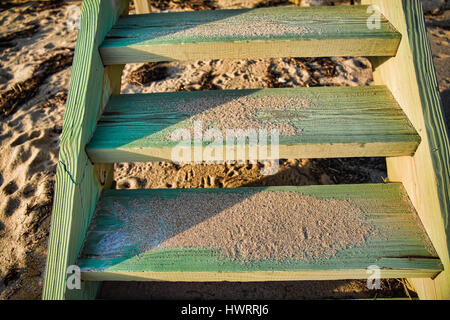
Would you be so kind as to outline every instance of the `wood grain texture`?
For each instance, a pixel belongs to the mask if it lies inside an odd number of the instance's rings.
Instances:
[[[100,49],[104,64],[120,64],[138,62],[182,60],[194,60],[236,58],[242,59],[247,58],[302,57],[341,56],[391,56],[395,55],[401,36],[386,19],[382,18],[380,30],[367,28],[367,21],[371,14],[367,12],[367,7],[359,6],[324,6],[322,7],[287,7],[166,13],[157,13],[149,15],[132,15],[121,18],[105,39]]]
[[[260,110],[254,116],[258,120],[257,125],[271,123],[277,128],[288,123],[297,129],[295,135],[285,135],[281,132],[279,140],[279,158],[327,158],[340,157],[412,155],[421,140],[387,89],[381,85],[372,87],[334,87],[312,88],[212,91],[122,95],[113,95],[100,120],[92,139],[87,147],[88,154],[93,162],[153,161],[172,160],[172,152],[179,142],[170,140],[169,137],[174,130],[185,127],[193,121],[190,114],[179,111],[178,104],[182,102],[186,104],[204,103],[205,99],[213,101],[208,107],[207,113],[221,105],[216,100],[226,103],[243,97],[250,98],[248,103],[258,103],[259,99],[270,98],[279,99],[297,98],[301,101],[307,101],[309,105],[298,109],[274,110]],[[191,161],[198,150],[203,156],[210,142],[205,142],[198,147],[192,139]],[[227,155],[227,150],[233,150],[233,155],[241,145],[236,139],[233,144],[227,146],[224,131],[223,155]],[[231,160],[248,160],[248,148],[245,157]],[[245,127],[241,129],[260,129]],[[211,160],[205,156],[204,161]],[[271,151],[269,144],[269,156]]]
[[[367,278],[366,269],[373,264],[380,267],[382,277],[433,277],[442,270],[442,266],[427,238],[408,200],[401,184],[386,184],[252,188],[222,189],[207,189],[115,190],[104,191],[78,262],[82,270],[83,278],[87,280],[157,280],[180,281],[248,281],[358,279]],[[136,238],[126,236],[137,232],[130,229],[125,215],[155,215],[148,200],[155,198],[177,201],[178,196],[183,195],[183,201],[189,201],[189,195],[201,193],[216,194],[221,193],[246,195],[262,191],[279,193],[288,192],[297,192],[305,196],[311,196],[321,199],[349,200],[354,206],[362,208],[363,215],[367,223],[383,230],[383,236],[370,235],[364,245],[339,250],[335,255],[325,259],[313,260],[260,260],[245,264],[235,260],[219,256],[213,248],[176,248],[142,250],[142,242],[156,244],[150,240],[155,239],[151,233],[136,242]],[[135,205],[140,200],[147,201],[145,206]],[[164,225],[163,217],[155,216]],[[236,203],[232,208],[237,208],[240,203]],[[221,212],[210,213],[215,216]],[[271,203],[275,208],[278,203]],[[118,239],[110,244],[112,239]]]
[[[385,84],[392,92],[394,96],[422,138],[422,143],[413,157],[387,158],[389,181],[398,181],[403,183],[444,265],[446,271],[442,273],[434,280],[413,280],[414,285],[422,299],[450,299],[450,262],[449,258],[450,240],[450,226],[449,221],[450,205],[450,150],[448,134],[446,130],[441,102],[428,38],[424,20],[421,2],[417,0],[362,0],[366,4],[375,4],[379,6],[382,12],[402,34],[402,40],[396,57],[388,60],[384,59],[374,60],[376,67],[373,79],[379,84]]]
[[[43,295],[43,299],[85,299],[95,297],[98,287],[98,283],[87,283],[83,282],[81,290],[68,290],[66,286],[67,270],[68,265],[74,265],[102,189],[112,182],[112,166],[102,164],[92,165],[84,150],[86,144],[93,132],[98,118],[107,102],[111,93],[118,93],[120,88],[120,80],[121,66],[115,66],[104,69],[98,50],[99,45],[120,14],[126,11],[128,7],[128,1],[102,0],[85,0],[83,4],[80,26],[72,70],[71,80],[63,126],[57,170],[54,201],[45,280]]]

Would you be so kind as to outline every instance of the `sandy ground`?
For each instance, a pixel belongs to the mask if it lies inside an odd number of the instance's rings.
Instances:
[[[63,1],[33,2],[17,5],[0,1],[0,250],[0,299],[40,299],[43,282],[53,194],[54,179],[73,54],[77,31],[69,21],[80,1]],[[225,60],[197,61],[127,65],[123,76],[122,93],[223,89],[344,85],[351,86],[372,84],[370,62],[362,57],[349,58]],[[384,159],[287,159],[281,161],[279,172],[273,176],[262,176],[257,166],[235,165],[187,165],[179,166],[169,163],[124,163],[116,165],[115,172],[116,187],[123,189],[148,188],[170,188],[223,187],[380,182],[386,175]],[[364,281],[326,281],[259,284],[192,284],[136,283],[128,284],[106,283],[100,297],[164,298],[289,298],[293,299],[334,297],[343,298],[374,297],[376,293],[367,290]],[[450,53],[449,46],[449,11],[442,10],[426,17],[446,115],[449,120]],[[234,0],[172,2],[156,0],[154,10],[186,10],[220,8],[236,8],[260,6],[280,1]],[[377,296],[405,296],[400,280],[383,281],[383,289]]]
[[[447,128],[450,128],[450,52],[450,40],[449,36],[450,24],[450,10],[442,11],[442,14],[436,15],[427,15],[426,19],[433,56],[434,63],[436,68],[438,83],[444,107],[445,117],[446,115]]]

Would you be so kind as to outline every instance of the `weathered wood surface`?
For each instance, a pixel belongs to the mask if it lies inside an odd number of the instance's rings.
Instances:
[[[113,95],[100,120],[92,139],[86,149],[93,162],[153,161],[172,160],[172,151],[180,142],[170,140],[171,133],[192,123],[193,119],[190,114],[179,111],[178,103],[189,104],[205,103],[205,99],[212,101],[206,113],[220,107],[219,101],[226,103],[242,97],[257,99],[248,99],[249,103],[258,103],[259,99],[270,98],[279,99],[280,106],[283,102],[282,98],[298,99],[307,106],[296,109],[276,110],[261,110],[254,114],[259,126],[269,123],[281,128],[286,123],[296,128],[295,135],[285,135],[284,131],[280,130],[279,145],[279,158],[330,158],[337,157],[410,155],[414,153],[420,141],[418,136],[387,89],[381,85],[372,87],[337,87],[219,91],[187,92],[148,94]],[[205,161],[214,160],[208,157],[204,149],[210,147],[211,141],[198,145],[192,140],[191,162],[199,158],[193,158],[199,151]],[[226,130],[222,130],[224,158],[228,150],[233,150],[233,156],[240,145],[237,139],[227,147],[226,142]],[[251,160],[247,149],[245,157],[231,160]],[[270,141],[267,154],[271,155]],[[260,129],[244,127],[239,129]],[[202,129],[206,131],[206,123]],[[245,143],[248,148],[249,139]]]
[[[176,281],[244,281],[352,279],[368,278],[367,268],[372,265],[378,265],[381,277],[433,277],[442,270],[442,266],[417,219],[401,184],[384,184],[286,187],[219,189],[104,190],[78,262],[82,271],[83,278],[87,280],[161,280]],[[279,193],[288,192],[297,192],[305,196],[311,196],[322,199],[349,200],[353,206],[360,207],[367,223],[381,229],[382,235],[369,235],[365,244],[340,250],[334,256],[317,260],[259,260],[247,264],[221,256],[212,248],[197,248],[189,247],[181,248],[153,249],[157,244],[154,240],[161,238],[152,234],[136,237],[130,236],[142,231],[133,230],[127,222],[144,215],[160,220],[162,227],[170,224],[161,216],[156,216],[148,200],[157,198],[178,201],[177,197],[184,194],[183,201],[189,201],[194,194],[245,194],[266,191]],[[238,211],[239,202],[232,206]],[[271,203],[272,208],[276,208],[277,203]],[[137,205],[144,200],[145,206]],[[216,211],[211,216],[221,213]],[[324,206],[320,210],[328,210]]]
[[[301,7],[287,7],[229,10],[163,13],[156,13],[149,15],[132,15],[121,18],[108,35],[100,49],[104,64],[120,64],[136,62],[236,58],[252,58],[342,56],[391,56],[395,55],[401,36],[386,19],[382,18],[380,28],[368,28],[367,21],[371,15],[364,6]]]
[[[386,61],[374,59],[375,69],[374,78],[377,83],[386,85],[390,90],[423,139],[414,157],[387,158],[389,181],[398,181],[403,183],[444,265],[446,271],[442,273],[434,280],[427,279],[421,280],[416,279],[413,281],[421,299],[450,299],[450,262],[449,258],[450,240],[450,226],[449,222],[450,206],[450,144],[444,120],[442,105],[438,88],[427,31],[425,26],[421,0],[363,0],[363,4],[375,4],[379,6],[381,11],[402,34],[402,39],[397,56]]]
[[[43,299],[79,299],[94,298],[98,288],[98,283],[89,283],[83,282],[80,290],[68,290],[66,284],[68,266],[74,265],[102,189],[111,184],[112,178],[112,166],[102,164],[92,165],[84,150],[86,144],[94,131],[97,120],[108,100],[111,93],[118,93],[120,89],[120,82],[121,66],[104,68],[98,50],[99,45],[120,14],[128,9],[128,1],[98,0],[85,0],[83,4],[80,27],[72,70],[71,81],[64,120],[56,178],[55,192],[45,280],[43,295]]]

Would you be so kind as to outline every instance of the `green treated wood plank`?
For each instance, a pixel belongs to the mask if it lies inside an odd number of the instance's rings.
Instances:
[[[155,280],[184,281],[252,281],[348,279],[367,278],[366,268],[376,264],[380,269],[382,277],[433,277],[442,270],[442,265],[417,219],[401,184],[369,184],[357,185],[282,187],[222,189],[187,189],[133,190],[104,190],[78,262],[81,268],[83,278],[87,280]],[[160,220],[161,225],[166,226],[168,221],[164,222],[164,217],[156,216],[149,201],[156,198],[176,201],[178,197],[183,196],[183,201],[200,201],[193,195],[204,194],[237,194],[244,197],[262,191],[280,194],[284,192],[297,192],[304,196],[326,199],[346,200],[363,210],[365,222],[383,230],[383,236],[370,235],[365,244],[340,250],[333,256],[318,260],[259,260],[245,264],[219,255],[214,248],[177,248],[155,249],[156,243],[149,247],[145,245],[155,238],[152,233],[140,238],[128,236],[139,231],[131,229],[127,221],[135,216],[145,215]],[[145,201],[145,206],[136,205],[140,201]],[[237,202],[232,208],[237,208],[241,204]],[[279,204],[273,202],[274,209]],[[322,207],[316,210],[327,210]],[[211,213],[211,217],[219,213]]]
[[[112,165],[92,165],[84,150],[86,144],[94,131],[97,120],[108,100],[111,93],[116,93],[120,91],[120,82],[121,66],[113,66],[104,68],[98,50],[99,45],[120,14],[126,11],[128,7],[128,1],[104,0],[85,0],[83,4],[81,19],[71,76],[71,80],[63,126],[57,170],[53,210],[43,295],[43,299],[94,299],[100,283],[90,283],[82,282],[81,289],[68,290],[66,284],[68,266],[74,265],[82,244],[93,213],[102,189],[110,185],[112,178]]]
[[[420,138],[388,90],[382,86],[373,87],[336,87],[271,89],[220,91],[184,92],[148,94],[116,95],[112,97],[99,122],[92,139],[86,148],[91,161],[98,162],[145,161],[177,160],[172,158],[172,152],[179,142],[170,140],[171,135],[176,129],[192,127],[192,123],[206,113],[218,112],[215,117],[228,119],[234,116],[226,110],[217,112],[221,105],[234,101],[246,102],[245,108],[268,102],[271,109],[260,108],[253,115],[253,127],[245,126],[238,129],[280,129],[279,146],[279,158],[321,158],[412,155],[420,142]],[[204,154],[203,160],[213,160],[205,150],[211,142],[203,142],[203,146],[192,140],[190,161],[193,161],[196,154]],[[220,127],[223,138],[223,156],[220,160],[226,157],[228,151],[236,152],[243,144],[238,139],[226,147],[226,128]],[[207,106],[207,110],[193,115],[183,111],[184,105],[196,105],[202,103]],[[229,160],[244,160],[251,159],[247,141],[246,154]],[[289,102],[289,107],[273,110],[273,106],[277,107]],[[290,129],[295,128],[294,132],[283,130],[287,124]],[[203,131],[207,129],[207,123],[203,123]],[[238,124],[233,124],[230,129],[235,129]],[[264,160],[263,156],[258,156],[258,160]],[[297,108],[298,104],[306,107]],[[267,153],[271,157],[271,149]]]
[[[450,299],[450,196],[449,192],[450,184],[450,146],[449,137],[444,118],[444,113],[433,63],[433,59],[421,3],[419,0],[362,0],[364,4],[377,5],[402,34],[403,39],[396,57],[391,59],[374,61],[375,70],[374,79],[376,83],[385,84],[391,91],[414,126],[420,133],[422,140],[421,145],[413,157],[387,158],[388,180],[403,183],[441,259],[446,271],[441,273],[436,279],[414,279],[413,284],[421,299]]]
[[[307,8],[289,7],[202,11],[192,12],[158,13],[147,15],[134,15],[121,18],[108,35],[100,49],[104,64],[119,64],[136,62],[236,58],[261,58],[294,56],[299,57],[342,56],[394,56],[402,37],[383,16],[379,29],[367,27],[367,22],[372,13],[367,13],[367,6],[324,6]]]

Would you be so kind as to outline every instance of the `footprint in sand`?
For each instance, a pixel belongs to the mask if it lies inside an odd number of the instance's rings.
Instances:
[[[36,189],[32,184],[28,184],[23,188],[22,192],[21,192],[24,198],[29,198],[35,195]]]
[[[28,178],[32,178],[34,174],[44,171],[48,168],[48,165],[51,161],[50,154],[46,151],[39,150],[39,151],[35,153],[33,159],[29,165],[29,166],[26,171],[26,175]]]
[[[129,189],[130,187],[130,183],[127,181],[123,181],[125,182],[120,182],[118,185],[118,189]]]
[[[7,86],[7,84],[9,80],[13,79],[13,75],[6,70],[1,68],[0,69],[0,83],[2,84],[0,87],[3,91]]]
[[[15,147],[25,143],[29,138],[28,133],[23,133],[25,134],[22,134],[13,141],[10,145],[11,147]]]
[[[15,211],[19,208],[21,203],[19,199],[11,198],[9,199],[8,200],[6,206],[4,210],[4,213],[6,217],[9,217],[13,215]]]
[[[18,189],[18,188],[17,184],[13,181],[11,181],[4,187],[3,192],[7,195],[11,195],[17,191]]]
[[[22,134],[13,141],[10,145],[11,147],[15,147],[23,144],[30,140],[32,140],[40,136],[42,131],[36,130],[29,133],[24,133]]]

